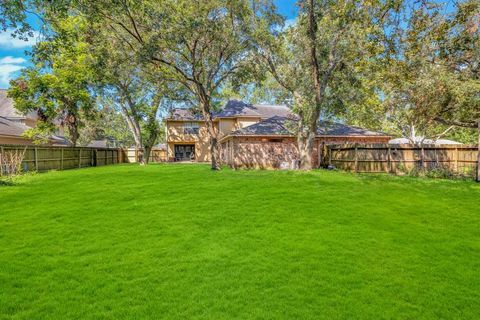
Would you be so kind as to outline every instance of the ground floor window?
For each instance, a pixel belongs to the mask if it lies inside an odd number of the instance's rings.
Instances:
[[[194,160],[195,158],[195,145],[174,145],[175,161],[187,161]]]

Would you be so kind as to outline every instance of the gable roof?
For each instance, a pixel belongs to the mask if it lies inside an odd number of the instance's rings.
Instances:
[[[220,111],[212,113],[214,118],[223,118],[246,117],[252,117],[266,119],[275,116],[281,116],[285,117],[290,115],[291,113],[290,109],[284,105],[264,105],[260,104],[256,105],[250,104],[237,100],[229,100]],[[194,120],[198,121],[203,120],[203,115],[194,113],[191,109],[173,109],[168,119],[171,120],[185,121]]]
[[[235,131],[228,135],[231,136],[292,136],[295,134],[295,130],[298,120],[292,116],[286,117],[275,116],[257,123]],[[335,122],[327,121],[320,121],[318,125],[317,136],[389,136],[388,134],[381,132],[373,131],[355,126],[351,126]]]

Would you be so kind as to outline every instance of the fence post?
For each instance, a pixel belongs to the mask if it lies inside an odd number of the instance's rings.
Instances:
[[[323,152],[323,145],[321,144],[317,144],[318,158],[318,168],[321,168],[322,164]]]
[[[61,168],[59,169],[63,170],[64,164],[64,148],[61,148]]]
[[[35,147],[34,150],[34,158],[35,170],[38,171],[38,154],[37,147]]]
[[[0,176],[3,175],[3,158],[4,150],[3,146],[0,146]]]
[[[358,143],[355,143],[355,148],[354,159],[355,173],[359,172],[358,171]]]
[[[327,145],[327,148],[329,156],[329,166],[333,165],[332,164],[332,151],[333,153],[332,149],[333,150],[331,146],[328,147]]]
[[[422,170],[424,170],[426,166],[425,157],[425,152],[423,144],[422,143],[421,152],[421,164]]]
[[[98,149],[95,149],[95,166],[98,166]]]
[[[392,169],[391,152],[391,148],[389,144],[388,146],[388,150],[387,161],[387,167],[388,173],[392,173],[393,170]]]
[[[78,156],[78,168],[81,168],[81,153],[82,149],[79,149]]]
[[[455,147],[455,152],[454,165],[454,169],[457,174],[458,172],[458,166],[459,152],[458,147]]]

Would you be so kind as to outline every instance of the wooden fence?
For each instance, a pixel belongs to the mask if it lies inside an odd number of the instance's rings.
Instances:
[[[166,162],[167,160],[167,151],[164,149],[158,149],[154,148],[153,150],[152,148],[149,158],[149,162],[155,163],[162,162]],[[134,162],[138,162],[138,150],[134,148],[128,148],[130,149],[125,149],[123,150],[125,154],[125,162],[134,163]]]
[[[368,145],[352,144],[338,145],[327,146],[326,157],[325,161],[339,169],[360,172],[368,172],[373,173],[377,172],[398,173],[403,173],[418,168],[430,169],[437,168],[447,168],[453,172],[465,175],[475,175],[477,164],[478,147],[474,145],[426,145],[422,146],[412,145],[366,144]]]
[[[10,152],[25,152],[22,167],[22,171],[36,171],[59,170],[97,166],[102,166],[111,164],[115,164],[123,162],[123,153],[121,149],[98,148],[78,147],[68,147],[21,145],[0,145],[0,154],[4,154]],[[1,174],[5,170],[0,170]],[[4,168],[0,165],[2,169]]]

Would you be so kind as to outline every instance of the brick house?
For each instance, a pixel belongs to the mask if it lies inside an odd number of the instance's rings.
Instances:
[[[298,159],[298,152],[295,133],[296,121],[295,117],[287,106],[275,105],[251,105],[235,100],[230,100],[220,111],[214,114],[214,124],[217,129],[220,148],[220,159],[222,163],[237,168],[241,167],[272,168],[291,166],[294,161]],[[169,161],[193,160],[200,162],[210,161],[208,136],[204,121],[201,116],[185,109],[174,109],[166,120],[166,130],[167,152]],[[387,143],[391,136],[384,133],[332,122],[320,122],[315,144],[313,157],[316,165],[318,166],[322,148],[326,144],[351,143]]]

